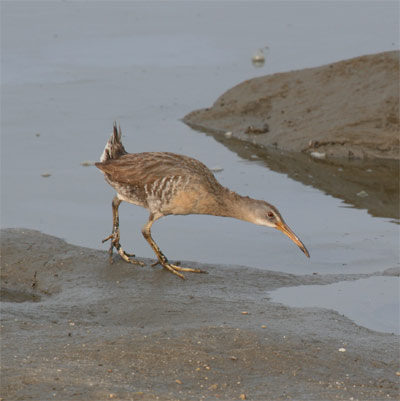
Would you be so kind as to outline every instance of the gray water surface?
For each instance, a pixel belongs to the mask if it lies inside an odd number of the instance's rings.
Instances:
[[[398,227],[391,218],[371,217],[366,208],[348,207],[339,193],[327,191],[268,167],[256,158],[245,159],[222,144],[185,126],[179,119],[192,110],[208,106],[224,91],[244,80],[271,73],[315,66],[364,54],[396,49],[398,45],[396,4],[388,2],[348,3],[234,2],[165,2],[1,2],[2,63],[1,80],[1,227],[27,227],[61,237],[74,244],[100,249],[108,249],[101,242],[111,231],[111,199],[115,195],[95,166],[84,167],[80,163],[99,159],[115,119],[122,125],[124,145],[129,152],[154,151],[170,151],[194,156],[212,168],[218,166],[223,169],[217,176],[221,183],[242,194],[266,200],[278,207],[287,222],[309,248],[311,259],[307,259],[290,240],[277,231],[230,219],[207,216],[175,216],[163,219],[154,225],[153,236],[171,260],[193,260],[207,263],[241,265],[297,274],[370,273],[399,266]],[[121,243],[127,251],[145,257],[155,257],[139,231],[149,216],[146,210],[123,203],[121,207]],[[254,68],[250,60],[257,48],[270,46],[264,68]]]
[[[336,310],[339,314],[344,314],[351,319],[357,324],[376,331],[391,333],[400,334],[400,326],[399,321],[400,317],[399,298],[400,278],[396,277],[382,277],[372,277],[349,282],[344,282],[327,285],[302,286],[287,288],[281,288],[270,293],[273,301],[286,304],[293,307],[315,307],[326,308]]]

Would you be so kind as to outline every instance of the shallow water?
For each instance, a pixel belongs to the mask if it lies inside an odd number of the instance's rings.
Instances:
[[[293,307],[315,307],[326,308],[336,310],[339,314],[344,314],[351,319],[357,324],[368,328],[372,330],[390,333],[400,334],[399,315],[400,317],[399,300],[399,291],[400,281],[398,277],[371,277],[355,281],[338,283],[327,285],[300,286],[288,288],[281,288],[270,293],[273,301],[286,304]],[[348,305],[353,305],[350,309]]]
[[[372,217],[365,209],[349,208],[337,193],[333,195],[267,167],[257,157],[244,159],[210,137],[194,131],[179,121],[188,112],[209,105],[227,89],[246,79],[275,72],[314,66],[362,54],[395,49],[398,45],[396,18],[392,3],[380,7],[377,3],[340,5],[328,4],[255,3],[250,6],[244,3],[107,3],[49,2],[22,3],[2,2],[2,81],[1,162],[2,168],[1,227],[28,227],[61,237],[74,244],[101,249],[108,248],[100,242],[111,230],[111,201],[113,193],[95,166],[83,167],[81,162],[99,159],[115,119],[122,125],[124,145],[130,152],[151,151],[171,151],[196,157],[210,167],[219,166],[224,170],[216,175],[221,183],[240,193],[269,201],[278,207],[288,223],[308,247],[312,259],[306,259],[293,243],[277,231],[230,219],[201,216],[180,216],[163,219],[154,225],[153,234],[162,249],[170,258],[220,264],[236,264],[299,274],[354,273],[369,273],[399,266],[398,227],[388,218]],[[139,229],[147,220],[147,211],[124,203],[121,207],[121,242],[126,249],[141,256],[154,257],[152,252]],[[251,63],[253,52],[266,45],[270,47],[264,67],[256,69]]]

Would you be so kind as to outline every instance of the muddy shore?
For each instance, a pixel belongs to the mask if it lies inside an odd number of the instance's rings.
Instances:
[[[139,267],[127,264],[115,256],[114,264],[109,264],[106,252],[72,246],[60,239],[37,232],[23,229],[1,230],[2,360],[2,399],[7,400],[197,400],[201,399],[214,400],[373,400],[398,399],[398,336],[370,331],[331,310],[291,308],[270,302],[268,292],[279,287],[306,284],[325,284],[365,277],[370,275],[317,275],[300,276],[235,266],[206,266],[191,262],[181,263],[207,270],[207,275],[190,274],[185,282],[157,267]],[[377,274],[398,275],[393,269]]]
[[[211,107],[194,111],[184,117],[183,122],[196,129],[213,133],[217,136],[227,135],[266,148],[271,148],[291,152],[302,152],[321,159],[400,159],[399,142],[399,51],[392,51],[354,58],[318,67],[258,77],[243,82],[222,94]]]

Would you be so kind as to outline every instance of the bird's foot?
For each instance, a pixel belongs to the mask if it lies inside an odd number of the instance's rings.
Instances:
[[[185,276],[181,273],[179,272],[189,272],[207,274],[209,272],[199,269],[182,267],[169,263],[168,259],[164,257],[153,264],[152,265],[153,267],[159,264],[172,273],[185,280]]]
[[[103,243],[111,239],[111,243],[109,251],[109,257],[110,263],[113,263],[112,254],[113,256],[113,248],[115,247],[122,259],[129,263],[135,264],[138,265],[142,266],[146,265],[142,262],[135,259],[135,255],[133,254],[126,253],[123,249],[119,241],[120,236],[118,231],[116,231],[101,241],[103,242]]]

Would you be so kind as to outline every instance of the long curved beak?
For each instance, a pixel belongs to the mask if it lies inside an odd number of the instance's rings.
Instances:
[[[301,250],[307,257],[311,257],[307,249],[303,243],[301,241],[287,225],[283,222],[279,222],[276,224],[276,228],[282,232],[290,238]]]

